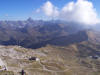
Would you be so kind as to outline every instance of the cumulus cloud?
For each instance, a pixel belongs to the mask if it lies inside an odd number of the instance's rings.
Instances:
[[[92,2],[91,2],[87,0],[76,0],[78,1],[74,2],[73,1],[68,3],[64,6],[58,11],[58,8],[53,5],[50,1],[48,1],[42,6],[42,10],[46,16],[52,17],[56,17],[62,20],[64,20],[68,22],[73,22],[80,23],[88,25],[92,25],[95,24],[100,23],[100,21],[97,15],[96,10],[93,5]]]
[[[57,17],[59,14],[58,8],[53,5],[50,1],[47,1],[42,7],[42,9],[45,14],[46,15],[50,17]]]
[[[71,2],[67,4],[62,8],[61,13],[61,14],[60,18],[69,22],[75,22],[79,23],[88,24],[90,25],[99,23],[99,19],[97,18],[97,14],[95,9],[94,8],[92,3],[86,0],[79,0],[75,3],[76,2]]]

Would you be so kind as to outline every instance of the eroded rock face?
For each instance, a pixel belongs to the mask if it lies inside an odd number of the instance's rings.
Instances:
[[[7,66],[0,57],[0,71],[7,70]]]
[[[2,60],[1,58],[0,61],[0,66],[4,66],[5,65],[3,61]]]

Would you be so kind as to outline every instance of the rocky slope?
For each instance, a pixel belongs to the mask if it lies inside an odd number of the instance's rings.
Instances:
[[[64,47],[54,46],[46,45],[48,46],[44,47],[37,49],[28,49],[18,46],[0,46],[0,57],[1,59],[4,63],[6,67],[9,72],[13,72],[14,74],[15,75],[20,75],[20,72],[23,68],[27,75],[99,75],[100,73],[100,60],[98,56],[98,58],[94,58],[91,56],[95,56],[99,55],[100,51],[99,45],[95,45],[91,43],[85,42],[80,42],[82,43],[74,44]],[[31,57],[36,57],[40,59],[39,61],[31,60],[28,59]],[[2,71],[0,72],[0,73],[4,72]],[[12,75],[11,73],[10,75]],[[1,75],[3,74],[0,74]]]

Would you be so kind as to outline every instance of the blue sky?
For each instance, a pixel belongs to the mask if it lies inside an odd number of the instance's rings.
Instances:
[[[66,4],[71,1],[77,1],[75,0],[0,0],[0,20],[23,20],[29,18],[27,17],[32,17],[34,19],[41,19],[47,17],[42,14],[44,13],[38,13],[38,14],[34,11],[37,11],[35,10],[41,7],[44,3],[48,1],[53,2],[51,3],[59,8],[61,8]],[[100,0],[89,0],[92,1],[93,4],[96,9],[97,12],[100,17],[99,13],[100,15],[100,10],[99,3],[100,5]]]

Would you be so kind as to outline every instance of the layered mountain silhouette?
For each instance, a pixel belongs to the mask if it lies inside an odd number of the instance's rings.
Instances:
[[[28,20],[24,21],[0,21],[0,44],[3,45],[18,45],[28,48],[38,48],[48,45],[46,44],[61,46],[66,46],[74,43],[78,43],[84,41],[91,41],[91,40],[98,43],[100,42],[99,37],[100,37],[99,34],[98,36],[99,32],[96,32],[92,30],[88,30],[83,27],[82,26],[82,25],[66,23],[66,22],[55,21],[51,21],[33,20],[30,18]]]

